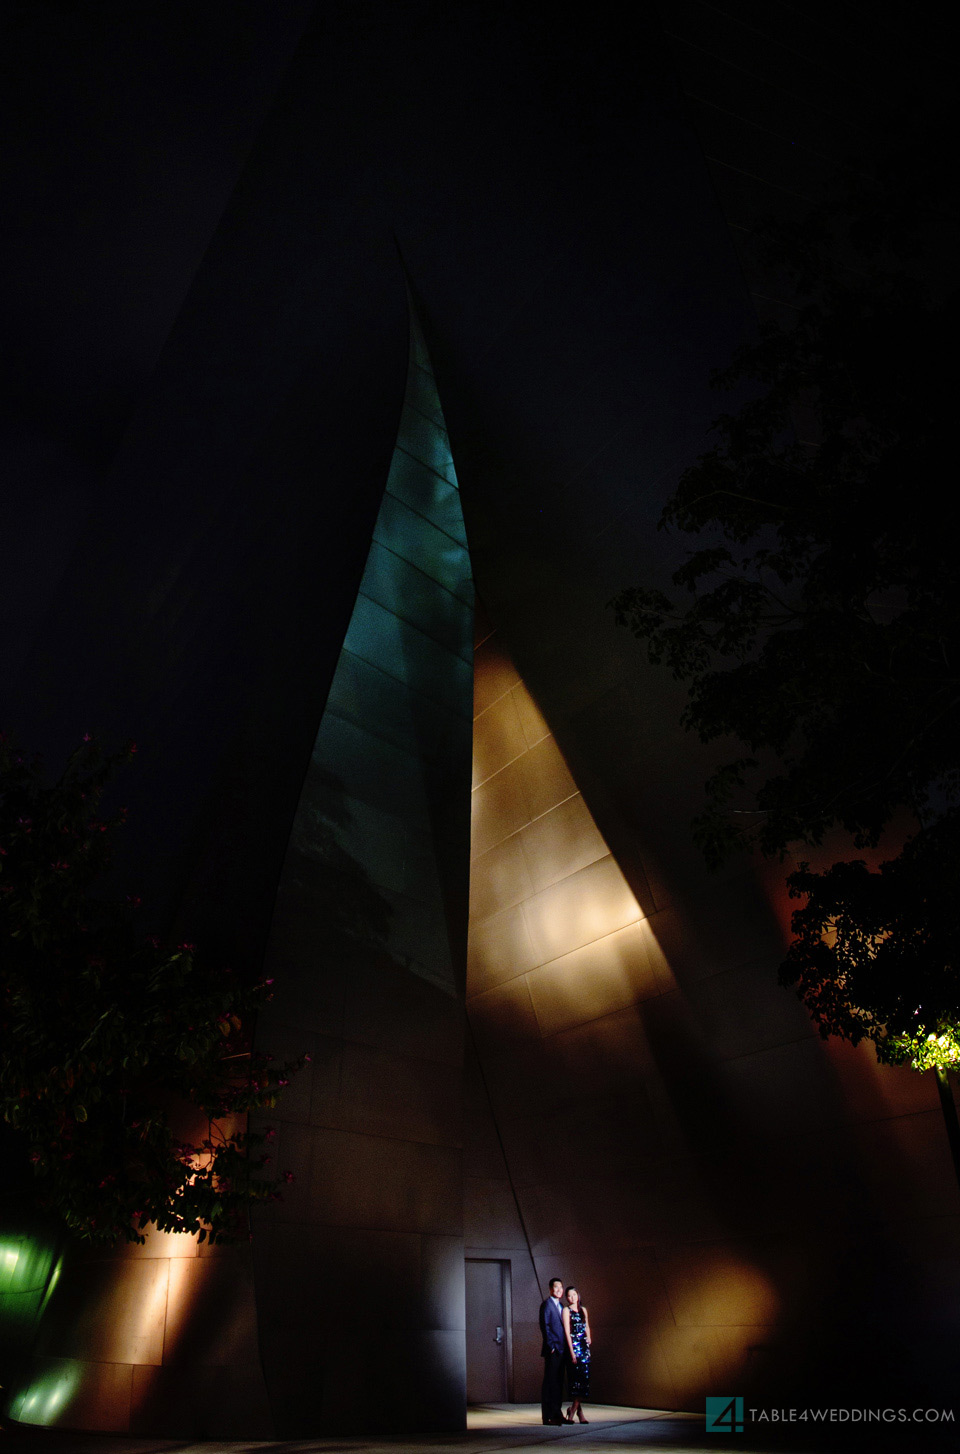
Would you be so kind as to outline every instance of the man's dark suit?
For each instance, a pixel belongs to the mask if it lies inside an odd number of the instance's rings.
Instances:
[[[561,1406],[563,1385],[563,1358],[565,1339],[560,1309],[553,1297],[548,1297],[541,1305],[539,1318],[542,1337],[542,1348],[541,1355],[544,1359],[544,1374],[542,1388],[542,1416],[544,1423],[562,1422]]]

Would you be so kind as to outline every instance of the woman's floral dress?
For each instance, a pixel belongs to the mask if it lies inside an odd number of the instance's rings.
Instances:
[[[590,1348],[586,1340],[586,1320],[580,1309],[570,1309],[570,1336],[578,1362],[568,1362],[568,1385],[570,1398],[584,1400],[589,1398],[590,1369]]]

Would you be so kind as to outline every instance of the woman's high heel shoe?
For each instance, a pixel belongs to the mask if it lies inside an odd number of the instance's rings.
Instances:
[[[580,1423],[587,1423],[589,1422],[586,1418],[581,1407],[577,1411],[577,1417]]]
[[[571,1424],[575,1422],[575,1419],[568,1413],[564,1414],[561,1410],[561,1418],[563,1423]]]

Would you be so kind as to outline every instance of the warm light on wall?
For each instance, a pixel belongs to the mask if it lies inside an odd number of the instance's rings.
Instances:
[[[474,772],[468,994],[476,1024],[493,1014],[501,1026],[529,1015],[530,1003],[542,1036],[565,1028],[570,1016],[582,1021],[585,1004],[597,1016],[676,988],[675,979],[641,907],[596,824],[547,725],[505,653],[491,635],[477,648],[477,708],[474,725]]]
[[[781,1305],[774,1284],[739,1248],[730,1245],[675,1105],[676,1079],[684,1076],[683,1047],[702,1044],[702,1026],[686,1001],[660,940],[688,951],[675,906],[645,911],[604,839],[547,724],[494,634],[477,646],[470,924],[468,955],[468,1011],[509,1171],[509,1187],[497,1189],[477,1178],[477,1246],[493,1247],[488,1209],[496,1195],[515,1198],[530,1259],[543,1274],[559,1265],[579,1266],[592,1291],[599,1343],[614,1338],[628,1399],[645,1398],[686,1410],[742,1373],[777,1324]],[[567,1137],[577,1146],[577,1186],[557,1186],[545,1148]],[[506,1211],[499,1231],[504,1248],[517,1246]],[[562,1083],[543,1091],[553,1066]]]
[[[110,1334],[95,1361],[112,1369],[155,1366],[168,1359],[175,1339],[187,1323],[186,1308],[201,1290],[201,1280],[190,1271],[199,1265],[199,1243],[196,1234],[161,1232],[151,1226],[147,1242],[141,1247],[128,1247],[99,1263],[103,1281],[98,1291],[103,1327]],[[27,1386],[12,1396],[8,1411],[23,1424],[50,1425],[75,1422],[72,1406],[80,1399],[88,1401],[92,1366],[76,1356],[72,1345],[67,1356],[59,1356],[56,1342],[39,1361]],[[63,1256],[55,1261],[49,1255],[46,1264],[35,1322],[43,1315],[61,1279]],[[107,1400],[95,1420],[113,1419],[112,1394],[94,1394]],[[0,1275],[9,1262],[8,1247],[0,1246]],[[130,1278],[138,1264],[144,1275]],[[22,1271],[23,1253],[18,1258]]]
[[[652,1366],[661,1355],[671,1369],[679,1405],[685,1407],[701,1396],[705,1368],[719,1391],[726,1381],[742,1375],[749,1361],[751,1348],[770,1333],[779,1313],[779,1298],[770,1280],[751,1263],[718,1253],[704,1262],[692,1258],[678,1284],[669,1291],[674,1317],[659,1320],[655,1330],[650,1329],[639,1356]]]

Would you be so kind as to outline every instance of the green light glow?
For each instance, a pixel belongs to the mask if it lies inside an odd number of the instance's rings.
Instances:
[[[912,1068],[919,1071],[934,1069],[951,1070],[960,1070],[960,1027],[954,1024],[941,1024],[938,1028],[939,1033],[934,1032],[912,1036],[888,1036],[883,1043],[884,1054],[882,1058],[893,1063],[902,1063],[909,1059]]]
[[[58,1416],[69,1402],[78,1385],[79,1367],[68,1365],[39,1378],[27,1388],[19,1402],[19,1408],[14,1405],[13,1416],[21,1423],[43,1426],[47,1426],[56,1422]]]
[[[63,1259],[57,1255],[56,1242],[48,1235],[28,1234],[8,1227],[4,1235],[0,1236],[0,1350],[17,1358],[30,1347],[41,1319],[60,1277]],[[11,1417],[34,1423],[47,1422],[55,1417],[72,1388],[74,1376],[58,1373],[55,1379],[23,1389],[23,1385],[14,1385],[4,1390],[3,1408]]]
[[[0,1294],[3,1298],[5,1308],[9,1298],[33,1295],[37,1302],[42,1297],[51,1274],[55,1250],[49,1240],[38,1237],[23,1236],[13,1237],[8,1234],[0,1243]]]
[[[60,1279],[63,1263],[62,1254],[58,1259],[49,1281],[37,1314],[37,1319],[41,1318],[54,1291]]]

